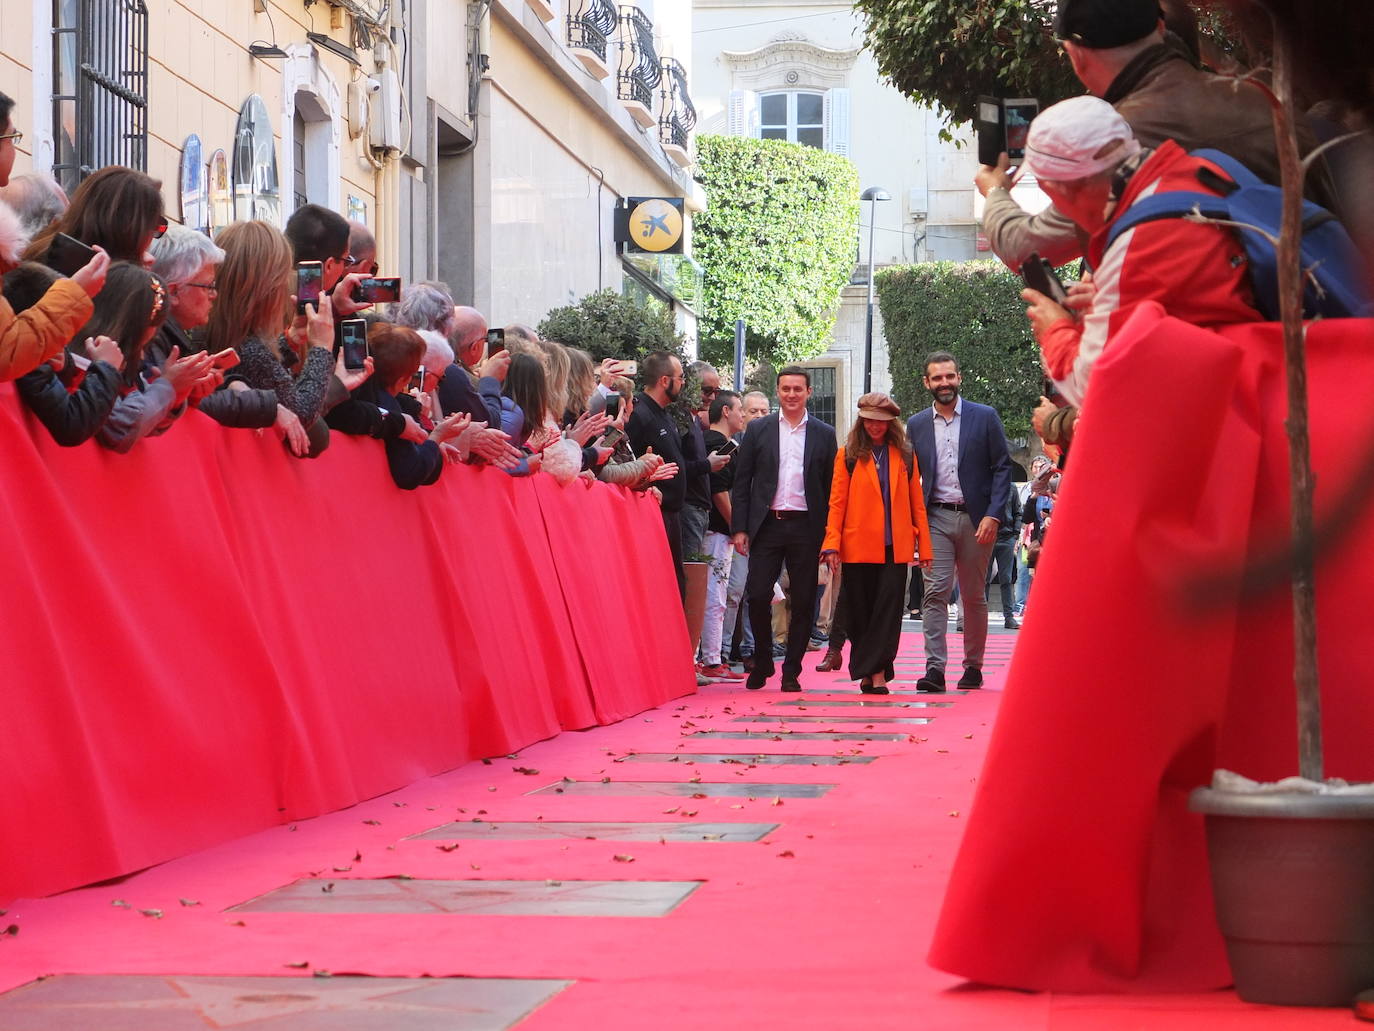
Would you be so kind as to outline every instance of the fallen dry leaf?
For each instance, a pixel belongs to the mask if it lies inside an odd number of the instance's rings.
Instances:
[[[538,769],[522,767],[515,767],[512,772],[524,775],[538,775],[540,771]]]
[[[450,844],[440,844],[435,847],[438,849],[445,852],[453,852],[460,848],[460,844],[456,843]]]
[[[124,900],[120,899],[112,900],[111,905],[115,907],[126,908],[131,908],[130,904]]]
[[[617,854],[613,856],[613,861],[621,863],[630,863],[636,861],[633,856],[626,854]]]
[[[200,904],[199,900],[197,900],[186,898],[179,898],[180,905],[184,907],[190,907],[199,906]]]
[[[795,856],[794,852],[790,850],[786,850],[778,854],[778,858],[794,858]]]
[[[163,910],[154,908],[152,909],[140,909],[139,912],[146,917],[157,919],[161,919],[163,916]]]
[[[12,937],[17,936],[20,930],[19,925],[15,924],[10,924],[3,929],[3,935]]]
[[[367,819],[362,822],[366,825],[378,826],[382,823],[378,820],[374,819]]]
[[[960,815],[958,811],[951,811],[947,814],[951,817],[957,817]]]
[[[350,872],[352,868],[351,864],[346,866],[337,866],[333,867],[333,872]]]
[[[317,969],[312,972],[312,976],[316,978],[328,978],[333,976],[329,970],[321,969]]]
[[[781,797],[775,797],[770,804],[773,806],[782,806],[784,803]]]
[[[310,966],[309,961],[299,961],[295,962],[289,962],[284,964],[285,967],[295,969],[304,969]]]
[[[335,887],[335,882],[329,882],[321,887],[321,891],[324,893],[332,893]]]

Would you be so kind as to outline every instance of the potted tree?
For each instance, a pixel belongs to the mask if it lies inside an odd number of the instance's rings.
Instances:
[[[1262,786],[1219,770],[1211,787],[1194,790],[1190,807],[1205,815],[1214,897],[1238,994],[1247,1001],[1276,1004],[1330,1006],[1350,1005],[1363,990],[1374,988],[1374,786],[1324,780],[1320,685],[1318,680],[1312,463],[1309,441],[1301,253],[1303,183],[1306,166],[1300,157],[1296,129],[1293,43],[1277,23],[1273,35],[1273,96],[1285,206],[1278,255],[1287,383],[1292,545],[1292,595],[1300,777]]]

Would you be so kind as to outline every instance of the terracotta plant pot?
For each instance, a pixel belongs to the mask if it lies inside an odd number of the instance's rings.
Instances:
[[[1205,814],[1215,904],[1238,993],[1245,1001],[1280,1005],[1350,1006],[1360,992],[1374,987],[1374,795],[1243,794],[1199,788],[1191,794],[1190,809]]]
[[[709,568],[706,562],[684,562],[684,567],[686,582],[686,594],[685,607],[687,626],[692,645],[692,653],[694,657],[700,644],[704,622],[704,616]]]

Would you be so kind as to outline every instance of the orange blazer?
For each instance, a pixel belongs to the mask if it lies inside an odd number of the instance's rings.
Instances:
[[[837,454],[832,482],[829,517],[822,550],[837,550],[843,563],[882,563],[885,557],[884,538],[884,512],[876,466],[871,456],[866,456],[857,463],[851,478],[845,460],[845,451],[842,447]],[[905,564],[917,557],[927,559],[933,558],[932,544],[919,476],[910,476],[898,450],[889,444],[888,458],[894,561]]]

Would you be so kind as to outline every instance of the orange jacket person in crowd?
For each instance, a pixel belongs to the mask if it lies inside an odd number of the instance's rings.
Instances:
[[[919,478],[914,471],[913,452],[900,419],[900,406],[886,394],[876,392],[863,395],[858,402],[858,416],[844,447],[837,453],[831,491],[829,519],[821,556],[833,572],[843,562],[842,585],[836,620],[843,619],[851,644],[849,669],[864,693],[887,694],[898,649],[908,569],[914,562],[925,568],[929,566],[934,555]]]

